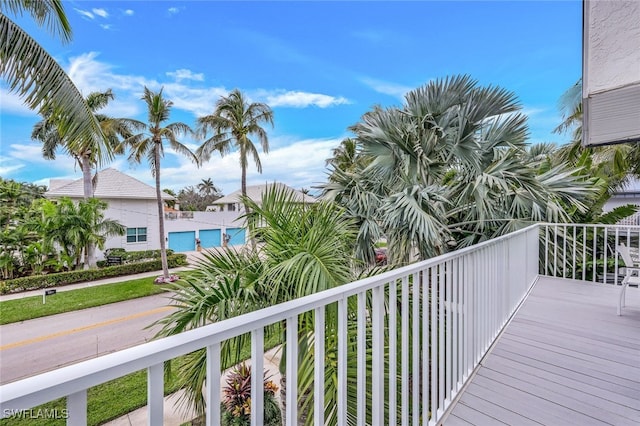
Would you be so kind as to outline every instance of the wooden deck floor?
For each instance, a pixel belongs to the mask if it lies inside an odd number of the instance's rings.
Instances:
[[[469,425],[604,425],[640,425],[640,290],[631,287],[627,292],[627,306],[623,311],[623,316],[616,315],[618,289],[612,287],[568,280],[540,278],[529,297],[485,360],[444,423],[448,426]]]

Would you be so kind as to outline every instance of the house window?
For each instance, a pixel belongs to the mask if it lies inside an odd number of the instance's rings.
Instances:
[[[148,241],[147,240],[147,229],[146,227],[144,228],[127,228],[127,243],[144,242]]]
[[[235,204],[230,203],[229,205],[228,203],[228,211],[235,211],[236,209],[236,208]]]

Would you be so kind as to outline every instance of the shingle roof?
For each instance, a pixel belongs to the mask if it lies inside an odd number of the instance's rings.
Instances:
[[[112,168],[107,168],[97,173],[97,183],[93,197],[103,199],[156,199],[156,195],[155,188],[117,170]],[[83,183],[82,178],[67,184],[48,191],[43,195],[48,198],[68,197],[75,198],[81,198],[84,196]],[[166,200],[176,199],[170,195],[163,192],[161,197]]]
[[[317,201],[314,197],[307,195],[300,191],[294,189],[282,183],[275,182],[259,185],[255,185],[247,186],[247,195],[252,201],[261,202],[262,194],[269,188],[276,187],[279,189],[284,189],[293,193],[294,200],[301,203],[314,203]],[[237,190],[232,193],[213,202],[212,205],[216,205],[234,203],[238,203],[241,195],[241,190]]]

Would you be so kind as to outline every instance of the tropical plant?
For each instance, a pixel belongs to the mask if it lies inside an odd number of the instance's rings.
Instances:
[[[249,155],[253,158],[258,172],[262,174],[262,167],[256,147],[250,137],[256,136],[261,145],[263,153],[268,153],[269,147],[267,134],[261,124],[273,124],[273,113],[270,107],[263,103],[249,103],[244,94],[237,89],[233,89],[226,97],[221,97],[216,104],[214,112],[210,115],[198,118],[198,131],[205,140],[197,151],[197,155],[206,162],[214,151],[219,151],[222,155],[226,155],[234,148],[239,151],[241,172],[241,194],[246,197],[246,177]],[[213,133],[211,137],[207,138],[209,132]]]
[[[93,198],[76,203],[66,196],[54,201],[44,199],[36,201],[33,208],[41,214],[36,230],[42,239],[42,252],[50,252],[59,247],[66,268],[71,270],[74,265],[78,267],[82,265],[82,256],[87,262],[87,248],[89,244],[103,249],[106,237],[114,235],[124,235],[127,230],[124,226],[111,219],[105,219],[104,210],[108,207],[106,202]]]
[[[36,124],[32,132],[32,139],[43,143],[42,151],[44,158],[52,160],[56,159],[56,150],[61,147],[66,153],[74,158],[82,171],[83,181],[83,192],[85,201],[94,196],[96,174],[92,176],[92,171],[98,163],[98,153],[106,150],[116,153],[123,153],[121,140],[132,136],[132,132],[143,124],[135,120],[120,118],[113,118],[96,112],[107,106],[108,102],[115,97],[110,89],[104,92],[92,92],[86,97],[86,102],[101,128],[105,139],[87,138],[80,141],[65,137],[60,127],[59,118],[52,109],[43,109],[44,119]],[[84,265],[86,269],[96,267],[95,246],[90,242],[87,252],[87,261]]]
[[[102,131],[89,106],[79,91],[57,61],[42,48],[38,43],[13,21],[6,16],[6,12],[21,16],[25,14],[29,15],[41,26],[46,26],[49,31],[67,43],[71,38],[71,29],[60,0],[31,1],[0,1],[0,75],[8,84],[10,90],[17,93],[31,109],[56,118],[60,135],[75,144],[83,141],[94,140],[96,147],[101,147],[100,142],[103,138]],[[112,159],[113,152],[108,149],[98,149],[94,154],[99,161]]]
[[[161,160],[164,155],[164,142],[168,142],[171,149],[187,157],[199,166],[199,160],[189,149],[189,148],[178,140],[178,136],[192,134],[191,128],[186,124],[180,122],[166,123],[170,117],[171,108],[173,103],[163,97],[162,89],[158,92],[153,92],[145,86],[142,98],[146,104],[148,112],[148,123],[143,125],[147,133],[140,133],[129,138],[125,142],[131,149],[129,160],[140,164],[143,158],[147,159],[155,180],[159,226],[159,237],[164,280],[169,280],[169,276],[166,252],[165,230],[164,223],[164,207],[160,182],[161,178]]]
[[[226,383],[222,390],[223,395],[221,404],[222,412],[222,426],[241,426],[250,425],[251,403],[251,367],[244,362],[232,369],[227,378]],[[281,426],[282,424],[280,409],[275,398],[275,393],[278,389],[277,385],[265,376],[263,382],[264,394],[264,407],[265,411],[264,420],[264,426]]]
[[[548,167],[543,149],[528,152],[526,119],[514,94],[498,87],[482,87],[468,76],[456,76],[433,81],[406,94],[403,107],[382,108],[376,107],[351,128],[360,158],[353,169],[334,168],[329,181],[323,188],[325,197],[339,202],[359,224],[357,256],[371,264],[374,260],[374,243],[381,238],[387,238],[390,262],[400,264],[436,255],[506,233],[533,221],[566,221],[570,218],[565,207],[583,211],[595,184],[577,170],[563,163]]]
[[[296,203],[292,194],[284,189],[273,187],[265,192],[260,203],[247,199],[242,199],[250,208],[244,216],[250,234],[259,242],[254,250],[215,250],[205,252],[197,270],[174,288],[174,311],[158,322],[163,327],[157,336],[171,335],[201,326],[347,283],[356,278],[352,254],[356,235],[356,230],[353,221],[344,215],[342,209],[333,203],[322,202],[311,204]],[[202,350],[189,355],[179,374],[185,388],[185,402],[200,412],[204,412],[205,404],[201,390],[206,380],[206,355]],[[247,341],[246,335],[223,342],[221,350],[222,365],[232,365],[242,360],[240,350]],[[312,346],[313,321],[310,314],[299,320],[299,337],[302,347]],[[334,335],[337,328],[337,316],[330,311],[326,318],[327,335]],[[309,395],[313,390],[313,383],[306,380],[299,390],[300,395]],[[326,407],[335,406],[336,396],[327,385]],[[331,365],[330,359],[335,359],[335,346],[329,342],[327,348],[327,364]],[[307,379],[312,365],[300,363],[300,368],[306,369],[298,374]],[[277,324],[267,330],[267,334],[280,331],[282,326]],[[336,412],[327,417],[328,424],[334,424]],[[350,359],[355,362],[357,356]]]

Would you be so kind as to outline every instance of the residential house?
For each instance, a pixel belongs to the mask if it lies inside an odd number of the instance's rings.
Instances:
[[[107,168],[97,173],[94,196],[107,202],[108,206],[105,212],[105,217],[117,221],[126,227],[126,234],[122,236],[112,236],[107,238],[104,248],[123,248],[129,251],[159,249],[158,215],[155,188],[113,168]],[[44,194],[46,198],[53,199],[68,197],[74,200],[84,199],[83,180],[51,180],[49,190]],[[163,193],[163,200],[174,200],[171,195]],[[102,257],[102,252],[97,251],[98,258]]]
[[[260,204],[263,194],[267,191],[275,188],[281,190],[285,190],[291,193],[295,202],[306,203],[315,203],[317,200],[313,197],[301,191],[292,188],[282,183],[276,182],[259,185],[251,185],[246,188],[247,197],[259,204]],[[207,211],[217,211],[242,212],[244,207],[240,200],[241,190],[238,190],[217,200],[209,206],[207,206]]]

